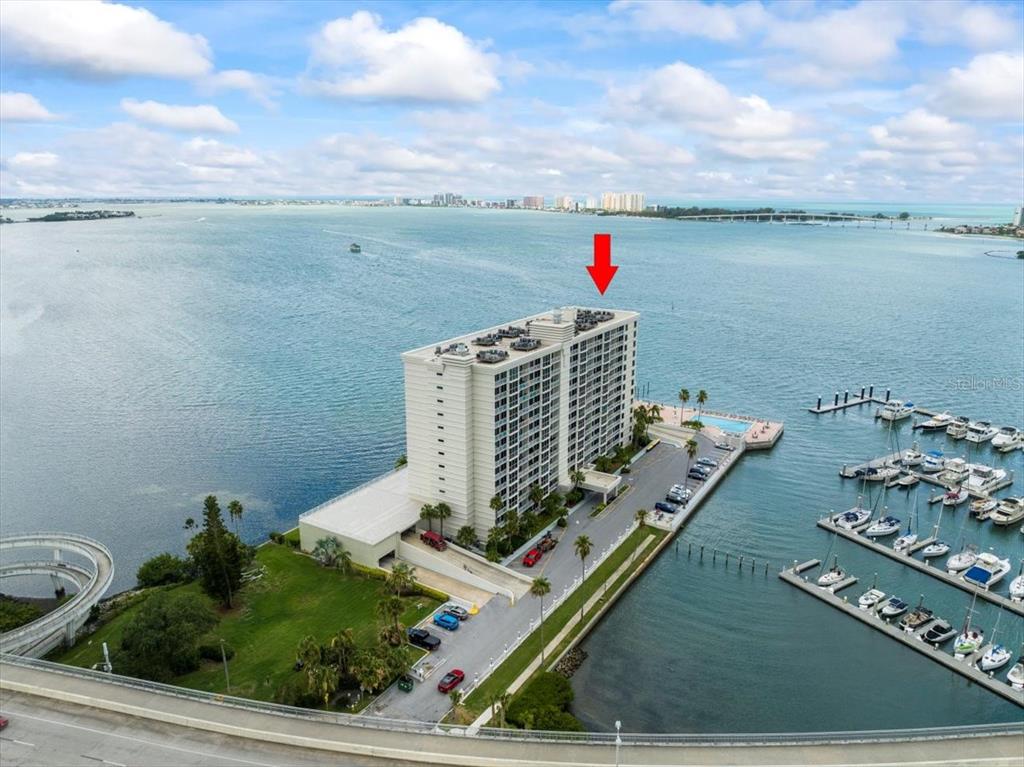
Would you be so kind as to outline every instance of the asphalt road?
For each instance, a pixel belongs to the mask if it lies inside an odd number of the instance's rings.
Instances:
[[[514,643],[519,634],[527,631],[530,621],[539,618],[539,600],[528,595],[512,605],[503,597],[494,597],[474,616],[463,622],[456,632],[448,632],[427,622],[426,627],[443,641],[440,649],[434,653],[435,670],[408,694],[393,686],[382,694],[366,712],[369,716],[438,721],[450,710],[450,698],[436,689],[437,682],[448,669],[459,668],[465,672],[467,685],[493,665],[497,665],[506,646]],[[545,576],[552,583],[551,596],[544,601],[546,606],[582,573],[582,565],[574,550],[573,542],[579,535],[588,534],[593,544],[591,563],[631,525],[639,508],[653,509],[655,502],[663,500],[671,485],[683,482],[686,475],[687,456],[685,450],[664,440],[653,451],[639,459],[624,478],[631,490],[609,509],[596,517],[589,516],[601,499],[590,497],[570,515],[567,529],[554,528],[554,535],[560,536],[560,543],[533,568],[525,568],[518,559],[510,567],[531,577]],[[697,435],[700,454],[720,460],[724,454],[706,437]],[[701,483],[688,479],[688,486],[694,488]]]

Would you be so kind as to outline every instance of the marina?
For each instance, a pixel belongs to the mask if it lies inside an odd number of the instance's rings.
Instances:
[[[830,590],[816,586],[800,574],[820,564],[817,559],[784,570],[778,575],[783,581],[811,595],[912,649],[926,656],[984,688],[1024,708],[1024,692],[1016,690],[1006,681],[995,677],[995,672],[986,673],[976,666],[991,646],[982,646],[971,655],[960,660],[940,649],[937,645],[924,642],[920,637],[937,621],[928,621],[911,633],[882,619],[876,609],[861,609],[845,597],[839,597]]]
[[[970,481],[972,471],[993,473],[990,467],[979,464],[968,464],[960,459],[948,459],[945,470],[928,473],[907,465],[920,455],[914,447],[885,455],[854,465],[844,464],[839,471],[839,476],[845,479],[860,479],[866,482],[884,482],[887,488],[912,486],[918,482],[924,482],[941,488],[945,491],[962,488],[969,498],[990,499],[993,493],[1013,485],[1016,473],[1012,470],[986,477],[983,484]],[[937,503],[943,499],[943,493],[929,498],[928,503]]]
[[[1014,602],[1008,597],[987,590],[976,588],[957,575],[950,574],[940,567],[932,566],[928,562],[916,559],[911,555],[936,541],[931,537],[923,540],[903,552],[896,551],[890,547],[862,536],[855,530],[845,529],[831,521],[835,518],[824,517],[817,522],[818,526],[828,531],[873,550],[889,558],[928,574],[946,583],[1006,609],[1024,618],[1024,603]]]

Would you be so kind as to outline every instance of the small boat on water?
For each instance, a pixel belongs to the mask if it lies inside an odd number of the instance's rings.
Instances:
[[[858,606],[862,609],[867,610],[872,608],[879,604],[885,597],[885,593],[876,588],[872,588],[863,594],[858,598]]]
[[[957,638],[954,647],[954,656],[957,660],[961,660],[965,657],[974,653],[980,648],[984,640],[984,630],[980,628],[973,628],[968,625]]]
[[[1024,497],[1009,497],[1001,501],[994,511],[990,513],[990,518],[993,524],[999,526],[1007,526],[1012,525],[1024,518]]]
[[[897,597],[893,596],[881,607],[880,614],[884,617],[894,617],[905,612],[909,607],[908,603],[902,600]]]
[[[893,534],[899,531],[901,524],[901,520],[891,516],[881,517],[865,530],[864,534],[869,537],[885,537]]]
[[[1011,582],[1009,588],[1009,594],[1012,601],[1017,602],[1024,601],[1024,560],[1022,560],[1020,569],[1017,576]]]
[[[1007,441],[1003,441],[996,447],[994,438],[993,442],[994,449],[1002,453],[1007,453],[1019,449],[1024,449],[1024,431],[1018,431],[1015,437]]]
[[[1010,670],[1007,675],[1007,681],[1014,689],[1019,690],[1024,689],[1024,650],[1018,659],[1016,663]]]
[[[857,470],[853,475],[867,481],[878,482],[891,480],[900,474],[900,469],[893,466],[884,466],[880,467],[869,467]]]
[[[1011,570],[1009,559],[1000,559],[995,553],[983,552],[978,555],[977,561],[962,575],[963,580],[987,590],[1004,578]]]
[[[916,631],[933,619],[933,611],[919,603],[918,607],[903,617],[899,622],[900,627],[907,633],[912,633]]]
[[[942,451],[934,450],[928,452],[925,457],[920,469],[922,472],[932,474],[943,470],[945,463],[944,455]]]
[[[361,246],[356,243],[351,243],[349,249],[351,253],[361,253]]]
[[[937,431],[946,429],[954,417],[947,411],[942,413],[937,414],[926,420],[915,425],[914,428],[924,431]]]
[[[991,512],[996,509],[999,503],[998,499],[988,498],[981,498],[972,501],[970,505],[970,515],[980,520],[984,520],[988,518]]]
[[[1005,447],[1010,447],[1011,449],[1019,443],[1021,432],[1013,426],[1004,426],[999,429],[997,434],[992,439],[992,445],[994,448],[1001,449]]]
[[[939,481],[948,485],[959,484],[968,476],[971,468],[963,458],[953,458],[945,460],[943,470],[936,476]]]
[[[903,467],[915,467],[921,465],[925,459],[925,454],[915,449],[910,449],[904,453],[899,462]]]
[[[993,426],[987,421],[979,420],[981,421],[970,422],[966,430],[965,439],[969,442],[977,444],[992,440],[998,432],[997,428]]]
[[[961,416],[957,416],[949,423],[946,429],[946,435],[956,440],[962,439],[966,436],[969,422],[970,423],[969,419]]]
[[[908,525],[908,530],[906,534],[902,535],[895,540],[893,544],[893,549],[898,552],[906,552],[918,541],[918,534],[910,532]]]
[[[946,568],[948,573],[953,574],[963,571],[974,565],[978,558],[978,551],[977,546],[970,544],[959,552],[949,557],[946,562]]]
[[[929,644],[940,644],[945,642],[954,637],[958,632],[949,622],[942,619],[937,619],[919,638],[923,641]]]
[[[835,526],[850,530],[856,530],[868,523],[870,521],[872,514],[871,510],[858,507],[856,507],[841,514],[834,518]]]
[[[904,402],[900,400],[889,399],[878,412],[878,417],[885,421],[895,422],[910,417],[914,411],[914,404],[911,402]]]
[[[903,489],[908,489],[918,484],[920,480],[919,477],[914,474],[906,474],[897,481],[897,486]]]
[[[836,556],[833,561],[833,566],[821,575],[817,580],[818,586],[824,588],[830,588],[843,580],[847,577],[845,572],[838,564],[838,559]]]
[[[1000,668],[1008,663],[1012,657],[1012,653],[1002,645],[998,644],[993,644],[986,652],[978,664],[979,668],[983,671],[990,671]]]
[[[942,504],[947,507],[955,507],[967,501],[969,497],[968,491],[965,488],[961,487],[946,492],[943,497]]]
[[[923,558],[927,559],[942,556],[948,553],[951,550],[949,544],[944,541],[939,540],[932,543],[927,546],[921,551]]]

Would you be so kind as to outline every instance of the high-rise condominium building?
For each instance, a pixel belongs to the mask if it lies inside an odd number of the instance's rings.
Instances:
[[[559,210],[570,211],[575,209],[575,201],[572,196],[567,195],[563,196],[555,197],[555,208]]]
[[[1014,226],[1019,227],[1024,226],[1024,204],[1020,207],[1016,208],[1014,214],[1012,222]]]
[[[544,196],[524,196],[522,205],[525,209],[544,209]]]
[[[454,512],[445,529],[471,525],[481,538],[510,511],[522,512],[534,506],[528,495],[535,484],[546,492],[571,487],[571,472],[589,467],[599,455],[608,454],[629,439],[635,376],[638,313],[625,311],[592,310],[570,307],[531,317],[404,353],[408,472],[407,491],[414,503],[447,503]],[[503,501],[498,512],[490,504],[496,495]]]
[[[645,195],[642,193],[622,193],[606,192],[602,194],[601,208],[606,211],[613,212],[639,212],[645,210]]]

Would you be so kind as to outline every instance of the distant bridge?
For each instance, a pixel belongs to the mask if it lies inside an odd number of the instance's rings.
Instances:
[[[674,220],[691,221],[737,221],[757,223],[780,223],[785,224],[828,225],[835,223],[845,226],[847,222],[856,224],[858,228],[863,224],[872,224],[872,228],[887,227],[893,229],[898,225],[903,225],[909,229],[912,223],[923,223],[923,228],[927,230],[930,217],[924,216],[911,216],[907,218],[863,216],[851,214],[842,214],[798,212],[751,213],[710,214],[674,216]]]
[[[30,623],[0,635],[0,652],[39,658],[62,644],[72,645],[79,630],[86,621],[93,606],[99,602],[113,580],[114,566],[111,553],[103,544],[85,536],[63,533],[29,533],[0,538],[0,553],[25,549],[50,550],[53,554],[52,559],[35,559],[23,561],[8,561],[0,566],[0,579],[29,575],[49,575],[56,583],[62,580],[70,583],[77,588],[77,593],[58,608]],[[63,552],[70,552],[84,557],[90,563],[86,567],[63,560]]]

